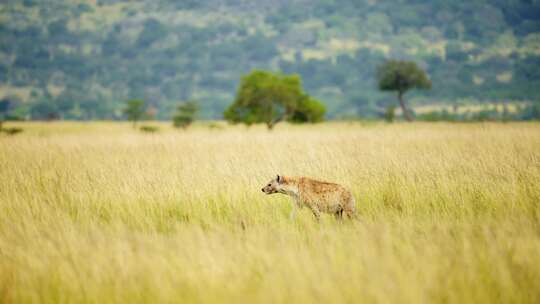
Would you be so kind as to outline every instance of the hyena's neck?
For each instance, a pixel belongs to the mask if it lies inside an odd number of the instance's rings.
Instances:
[[[299,195],[299,189],[297,180],[295,178],[287,177],[289,178],[285,178],[284,185],[282,185],[281,192],[284,194],[294,197],[298,197]]]

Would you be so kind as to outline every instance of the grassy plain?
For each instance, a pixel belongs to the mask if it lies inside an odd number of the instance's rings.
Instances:
[[[434,123],[392,124],[329,123],[312,126],[278,125],[272,133],[260,128],[198,125],[187,131],[177,131],[163,124],[161,133],[145,134],[132,130],[128,123],[21,123],[26,132],[15,136],[0,136],[0,303],[135,303],[140,302],[301,303],[540,303],[540,123],[458,124]],[[307,210],[300,212],[294,222],[289,220],[290,201],[282,195],[265,196],[259,189],[276,174],[309,176],[341,183],[350,188],[356,196],[359,220],[341,223],[326,215],[318,225]]]

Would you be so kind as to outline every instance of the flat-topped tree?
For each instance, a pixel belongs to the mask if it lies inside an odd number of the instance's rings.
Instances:
[[[303,92],[299,75],[286,75],[258,70],[254,70],[250,74],[243,76],[234,102],[228,107],[224,113],[225,120],[235,123],[244,123],[248,125],[256,123],[265,123],[270,130],[279,122],[286,120],[296,122],[316,122],[322,120],[325,110],[324,105]]]
[[[413,117],[407,108],[403,95],[408,91],[415,88],[418,89],[430,89],[432,84],[425,71],[416,65],[416,63],[409,61],[389,60],[378,67],[377,72],[378,85],[380,90],[385,91],[397,91],[399,103],[402,109],[404,117],[407,121],[412,121]]]

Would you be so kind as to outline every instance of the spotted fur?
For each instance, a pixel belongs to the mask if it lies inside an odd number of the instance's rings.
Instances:
[[[275,179],[271,180],[266,186],[261,189],[264,193],[269,194],[280,193],[291,196],[294,200],[295,204],[291,213],[291,219],[295,214],[297,208],[308,207],[313,213],[317,220],[322,212],[333,214],[340,220],[344,215],[349,218],[354,217],[356,211],[354,198],[350,191],[338,184],[320,181],[305,177],[287,177],[278,175]]]

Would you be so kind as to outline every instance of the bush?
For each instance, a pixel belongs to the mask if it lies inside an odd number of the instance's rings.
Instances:
[[[150,126],[144,125],[140,127],[140,131],[147,133],[155,133],[159,132],[159,127],[154,126]]]
[[[12,127],[10,128],[4,128],[0,129],[0,132],[2,132],[6,134],[12,136],[10,135],[15,135],[19,133],[23,132],[23,130],[22,128]]]

